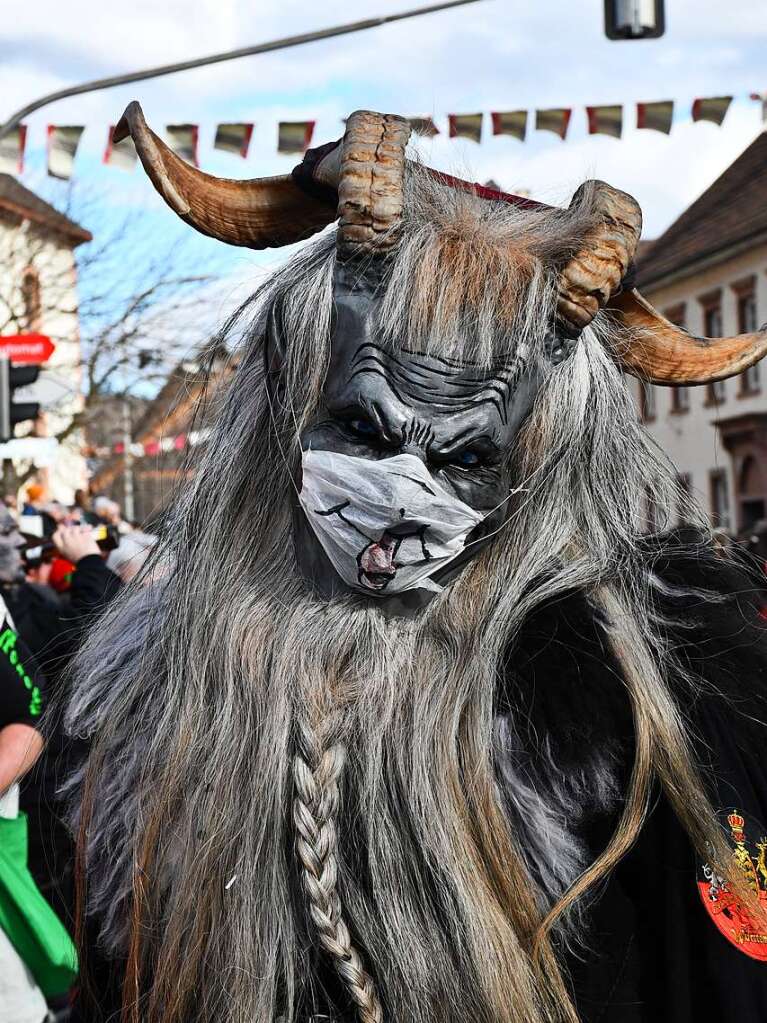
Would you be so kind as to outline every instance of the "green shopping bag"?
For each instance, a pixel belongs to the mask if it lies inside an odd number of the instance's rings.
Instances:
[[[0,818],[0,926],[46,997],[63,994],[73,983],[77,974],[77,956],[75,948],[63,924],[37,887],[27,867],[27,817],[21,813],[14,819]]]

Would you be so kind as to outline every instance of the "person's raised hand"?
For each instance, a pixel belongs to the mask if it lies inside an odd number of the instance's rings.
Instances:
[[[93,536],[93,528],[89,525],[80,525],[66,526],[62,525],[53,533],[52,540],[62,556],[76,565],[82,558],[92,554],[101,554],[101,550]]]

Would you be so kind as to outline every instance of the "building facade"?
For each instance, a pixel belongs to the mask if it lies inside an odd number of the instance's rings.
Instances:
[[[211,425],[213,408],[221,391],[228,383],[236,366],[236,359],[223,350],[215,353],[208,352],[203,362],[187,361],[176,366],[157,395],[152,400],[116,399],[122,430],[118,447],[108,458],[92,463],[90,486],[93,492],[107,495],[120,504],[125,517],[151,531],[163,517],[179,485],[190,473],[189,448],[202,445]],[[97,443],[98,439],[89,428],[90,443]]]
[[[767,320],[767,133],[762,133],[716,182],[674,222],[662,236],[639,252],[638,286],[651,303],[669,319],[696,335],[715,337],[753,331]],[[767,517],[767,365],[757,365],[735,378],[710,385],[691,387],[658,387],[631,380],[639,416],[651,435],[677,467],[680,483],[708,513],[713,525],[743,534]],[[648,507],[649,526],[655,526],[659,511]],[[666,509],[672,524],[678,516]]]
[[[91,240],[90,233],[57,210],[8,174],[0,174],[0,336],[40,332],[50,337],[56,346],[35,388],[43,406],[43,413],[32,429],[39,437],[62,435],[82,406],[81,381],[81,355],[77,292],[76,246]],[[34,475],[48,487],[52,498],[71,503],[75,489],[85,486],[87,478],[81,431],[73,430],[63,439],[51,464],[38,467]],[[18,465],[16,470],[25,470],[27,465]]]

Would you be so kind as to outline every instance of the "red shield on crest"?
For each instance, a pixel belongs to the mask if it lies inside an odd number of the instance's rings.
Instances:
[[[767,962],[767,926],[761,921],[754,919],[754,915],[731,890],[726,879],[719,876],[709,864],[703,864],[698,875],[698,889],[707,912],[718,929],[735,947],[752,958]],[[720,812],[719,816],[725,827],[729,842],[733,849],[733,864],[742,875],[745,884],[758,899],[767,914],[767,832],[759,823],[736,808]]]

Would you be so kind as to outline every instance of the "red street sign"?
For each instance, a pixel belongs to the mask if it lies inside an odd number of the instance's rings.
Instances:
[[[13,336],[6,336],[0,337],[0,353],[5,354],[12,363],[29,363],[34,364],[46,362],[54,352],[55,346],[50,338],[41,334],[20,334]]]

